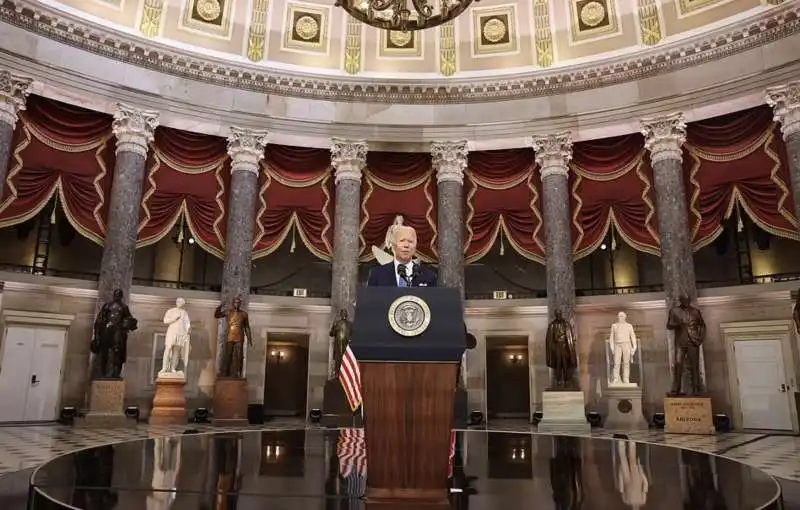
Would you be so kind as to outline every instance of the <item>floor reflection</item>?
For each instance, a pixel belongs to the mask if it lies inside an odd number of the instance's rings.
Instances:
[[[345,429],[336,431],[310,430],[263,431],[188,435],[103,446],[60,457],[47,464],[33,477],[39,490],[74,507],[89,510],[224,510],[289,509],[361,510],[370,508],[364,501],[369,473],[363,429]],[[457,509],[496,509],[589,510],[594,509],[673,510],[677,508],[709,510],[740,510],[767,507],[777,494],[777,485],[765,473],[734,462],[700,453],[628,441],[528,434],[514,434],[473,431],[452,434],[447,484],[450,488],[449,508]],[[31,510],[49,510],[57,507],[38,498]]]

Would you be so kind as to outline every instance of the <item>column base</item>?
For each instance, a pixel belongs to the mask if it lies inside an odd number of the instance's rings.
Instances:
[[[689,434],[712,435],[716,432],[713,421],[713,415],[710,397],[666,397],[664,401],[665,421],[665,432],[679,434]]]
[[[607,398],[608,410],[604,425],[605,429],[630,430],[637,430],[648,429],[649,425],[644,416],[642,409],[642,389],[638,387],[634,383],[633,387],[621,387],[609,386],[605,393]]]
[[[582,391],[545,391],[542,395],[542,418],[537,427],[537,432],[576,433],[590,433],[591,427],[586,417],[584,394]]]
[[[108,428],[128,426],[134,426],[135,422],[127,418],[124,413],[125,381],[121,379],[101,379],[92,381],[89,395],[90,399],[89,410],[83,420],[77,420],[75,425],[89,427]]]
[[[156,381],[156,392],[153,401],[153,405],[149,419],[149,423],[154,425],[183,424],[187,423],[186,404],[185,390],[186,382],[184,378],[168,377],[159,377]]]
[[[235,426],[246,425],[249,423],[247,417],[247,380],[244,378],[230,378],[218,377],[215,383],[214,394],[214,412],[212,422],[215,425],[226,426]]]

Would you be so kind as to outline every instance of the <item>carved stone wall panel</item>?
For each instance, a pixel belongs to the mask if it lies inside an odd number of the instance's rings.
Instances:
[[[343,19],[344,13],[341,9],[334,9],[332,3],[319,1],[297,2],[290,1],[274,7],[271,14],[267,60],[303,66],[337,69],[342,68],[346,36],[346,24]]]
[[[551,10],[555,27],[554,40],[559,62],[588,57],[594,54],[615,52],[638,44],[637,26],[639,14],[626,3],[622,3],[618,0],[567,0],[563,2],[551,2]]]
[[[180,2],[164,2],[164,17],[162,34],[164,38],[174,40],[179,42],[226,53],[241,55],[245,53],[247,34],[246,22],[248,15],[248,7],[243,3],[232,0],[180,0]]]
[[[364,70],[368,72],[394,73],[432,73],[437,71],[436,45],[437,31],[433,30],[426,30],[402,32],[383,30],[365,26]]]
[[[481,2],[479,7],[472,7],[465,16],[456,19],[457,34],[459,39],[458,46],[459,69],[463,71],[474,71],[495,68],[499,65],[506,67],[532,66],[535,62],[533,47],[532,3],[502,3],[496,2]]]
[[[676,0],[672,2],[661,2],[664,19],[665,37],[671,36],[707,25],[744,12],[750,9],[762,6],[761,0]]]
[[[139,7],[140,0],[60,0],[59,3],[72,8],[124,26],[132,28],[136,26],[138,6]]]

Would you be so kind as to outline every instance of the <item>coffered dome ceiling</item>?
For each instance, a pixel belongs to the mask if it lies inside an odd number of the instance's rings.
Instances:
[[[411,32],[393,32],[374,28],[358,22],[328,0],[42,0],[38,2],[110,29],[119,29],[137,37],[153,39],[181,50],[267,69],[352,78],[413,78],[428,81],[439,79],[517,75],[541,69],[577,65],[670,44],[703,31],[722,28],[745,18],[756,16],[783,0],[480,0],[454,21],[430,30]]]

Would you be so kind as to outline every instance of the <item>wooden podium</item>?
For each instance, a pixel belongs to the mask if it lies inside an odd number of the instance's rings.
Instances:
[[[368,470],[366,500],[370,507],[385,504],[394,508],[400,505],[441,505],[447,502],[448,491],[447,478],[451,432],[458,365],[465,348],[465,340],[462,303],[458,290],[442,288],[414,288],[372,287],[359,290],[351,347],[359,362],[364,403],[366,448]]]

